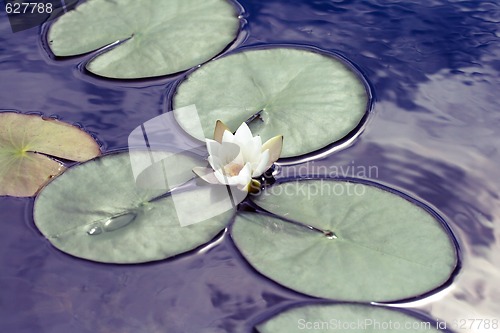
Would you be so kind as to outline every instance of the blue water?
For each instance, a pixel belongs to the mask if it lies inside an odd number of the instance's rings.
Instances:
[[[398,1],[242,0],[247,22],[242,46],[282,43],[308,45],[339,53],[354,63],[370,83],[374,94],[374,107],[363,132],[349,147],[315,162],[313,170],[335,166],[375,166],[379,172],[363,176],[406,193],[435,209],[448,223],[458,239],[463,256],[463,267],[451,286],[433,296],[411,303],[397,305],[434,319],[446,320],[451,325],[464,319],[500,318],[500,169],[500,109],[497,95],[500,90],[499,5],[496,1]],[[54,249],[33,226],[32,213],[33,199],[0,197],[0,331],[21,333],[148,332],[250,332],[253,324],[295,301],[308,299],[259,276],[242,259],[226,235],[222,235],[219,244],[198,255],[190,255],[150,264],[121,266],[99,264],[73,258]],[[44,49],[40,29],[36,28],[13,34],[4,13],[0,17],[0,108],[54,115],[67,122],[80,124],[99,139],[104,152],[126,148],[128,135],[138,125],[167,110],[165,98],[176,77],[126,82],[103,80],[86,74],[81,68],[82,57],[55,62]],[[296,175],[305,172],[298,165],[282,169],[283,175]],[[473,328],[455,330],[459,332],[494,332]]]

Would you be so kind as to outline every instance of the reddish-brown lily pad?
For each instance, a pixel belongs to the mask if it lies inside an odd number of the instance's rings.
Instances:
[[[99,145],[89,134],[77,127],[54,119],[43,118],[37,115],[28,115],[11,112],[1,112],[0,117],[0,195],[27,197],[35,195],[38,190],[52,178],[65,171],[65,166],[54,158],[82,162],[100,155]]]

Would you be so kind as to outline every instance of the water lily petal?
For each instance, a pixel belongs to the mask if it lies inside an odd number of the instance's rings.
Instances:
[[[214,175],[220,184],[223,184],[228,185],[229,183],[229,179],[230,177],[225,174],[224,174],[222,169],[218,169],[214,171]]]
[[[220,171],[215,171],[214,174],[220,184],[228,185],[233,186],[237,186],[240,188],[247,182],[246,177],[238,175],[234,176],[230,176],[226,174],[224,174]]]
[[[209,155],[214,156],[218,156],[222,144],[214,140],[209,139],[205,139],[207,148]]]
[[[217,120],[216,125],[214,132],[214,140],[220,143],[222,143],[223,139],[223,135],[225,131],[227,131],[231,133],[230,129],[221,121],[219,120]]]
[[[251,172],[251,166],[248,162],[240,171],[239,175],[232,176],[226,175],[222,169],[220,169],[215,171],[214,174],[220,183],[228,185],[236,185],[240,189],[242,189],[252,181]]]
[[[205,181],[211,184],[220,184],[220,183],[217,178],[214,174],[214,170],[209,168],[201,167],[196,167],[191,170],[196,174],[196,175]]]
[[[229,142],[234,143],[235,141],[234,134],[229,131],[224,131],[223,133],[222,142]]]
[[[258,135],[254,137],[253,136],[252,141],[253,145],[258,146],[260,148],[262,148],[262,140],[260,136],[261,135]]]
[[[213,169],[214,171],[223,170],[224,165],[220,159],[219,160],[218,156],[212,155],[210,155],[207,159],[210,165]]]
[[[255,136],[257,137],[253,137],[251,141],[244,143],[242,149],[242,153],[245,160],[246,161],[253,163],[258,163],[260,159],[260,156],[262,152],[262,142],[260,136]]]
[[[269,163],[267,167],[268,168],[270,168],[272,164],[278,160],[281,154],[282,149],[283,145],[283,137],[284,136],[280,135],[272,138],[267,141],[262,145],[262,149],[263,151],[267,149],[268,149],[270,154],[269,159]]]
[[[245,143],[252,142],[253,136],[250,129],[247,124],[244,121],[237,130],[234,135],[236,141],[240,143]]]
[[[252,180],[251,171],[251,165],[250,163],[246,163],[245,165],[238,175],[238,176],[234,177],[235,182],[234,185],[238,185],[239,190],[243,190],[247,191],[248,189],[248,183],[249,185]]]
[[[255,146],[250,143],[248,143],[248,144],[241,147],[241,152],[244,163],[249,162],[253,165],[258,163],[260,161],[261,157],[261,147]]]
[[[254,171],[253,170],[252,177],[257,177],[263,174],[270,167],[269,163],[270,153],[269,149],[267,149],[261,154],[261,158],[258,164],[252,166]]]
[[[214,131],[214,136],[215,140],[206,139],[209,154],[208,161],[214,170],[214,172],[211,180],[217,179],[217,182],[228,185],[237,185],[240,190],[244,189],[248,190],[248,185],[251,181],[253,177],[257,177],[263,174],[279,157],[282,149],[283,137],[279,136],[272,138],[262,145],[262,140],[260,136],[253,136],[250,129],[246,123],[242,123],[234,135],[233,135],[221,121],[217,121],[216,127]],[[206,170],[201,176],[205,176]]]
[[[236,163],[240,162],[237,159],[240,154],[240,146],[234,143],[226,142],[222,142],[222,143],[217,155],[223,164]]]

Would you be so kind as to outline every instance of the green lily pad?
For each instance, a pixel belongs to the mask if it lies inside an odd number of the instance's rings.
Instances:
[[[4,195],[25,197],[32,196],[45,184],[52,178],[58,175],[65,170],[64,165],[48,156],[74,161],[84,161],[100,155],[99,145],[90,135],[79,128],[54,119],[45,119],[37,115],[27,115],[11,112],[1,112],[0,117],[0,195]]]
[[[361,332],[394,332],[392,333],[442,332],[436,328],[436,322],[432,321],[426,321],[412,316],[406,313],[376,306],[349,304],[338,304],[334,305],[307,305],[294,308],[285,311],[257,326],[258,333],[269,333],[336,332],[340,333]]]
[[[358,126],[367,111],[368,98],[366,88],[358,76],[339,59],[307,50],[287,48],[268,48],[270,49],[251,50],[235,53],[210,62],[193,72],[179,86],[173,100],[175,116],[181,127],[194,138],[204,140],[195,133],[200,121],[206,138],[212,138],[216,121],[221,120],[234,132],[241,123],[253,119],[249,123],[252,133],[259,134],[264,141],[281,134],[284,138],[282,157],[292,157],[306,154],[320,149],[343,138]],[[175,110],[195,103],[199,115],[199,119]]]
[[[92,73],[109,78],[128,79],[158,76],[176,73],[188,69],[211,59],[227,47],[236,37],[240,24],[236,7],[227,0],[186,0],[148,1],[126,0],[115,1],[101,0],[89,0],[61,17],[49,28],[48,39],[50,48],[56,56],[70,56],[79,55],[111,45],[109,49],[95,57],[86,67]],[[119,41],[124,43],[112,45]]]
[[[208,186],[196,186],[191,190],[179,190],[176,195],[161,195],[193,178],[192,168],[207,162],[184,155],[175,155],[172,159],[172,153],[133,151],[129,153],[111,154],[70,168],[39,192],[34,205],[34,218],[36,226],[53,245],[62,251],[75,256],[95,261],[111,263],[138,263],[164,259],[193,249],[209,241],[224,228],[233,213],[232,209],[219,210],[210,203],[215,188]],[[191,210],[214,211],[206,220],[200,223],[182,227],[178,218],[174,199],[191,204]],[[161,177],[164,171],[157,167],[157,163],[169,159],[171,163],[166,164],[166,172],[171,173],[174,177]],[[149,168],[136,168],[140,161],[146,162],[151,161]],[[158,182],[152,186],[154,178]]]
[[[275,217],[263,214],[243,213],[237,215],[231,234],[238,248],[253,267],[264,275],[291,289],[313,296],[350,301],[376,301],[381,302],[399,300],[421,295],[433,290],[448,281],[457,264],[457,255],[453,240],[440,222],[432,215],[422,208],[397,195],[373,186],[332,180],[307,180],[284,183],[268,188],[262,195],[255,198],[257,205],[275,214]],[[288,219],[318,228],[314,230],[284,220]]]

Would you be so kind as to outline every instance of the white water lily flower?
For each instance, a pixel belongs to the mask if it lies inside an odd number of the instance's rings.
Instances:
[[[253,178],[261,176],[279,157],[281,153],[283,140],[282,134],[272,138],[262,145],[261,136],[253,136],[247,124],[243,122],[234,135],[221,121],[217,121],[214,136],[214,140],[206,139],[206,142],[209,155],[208,160],[211,168],[196,167],[192,170],[200,177],[211,184],[222,184],[236,186],[241,190],[248,191]]]

